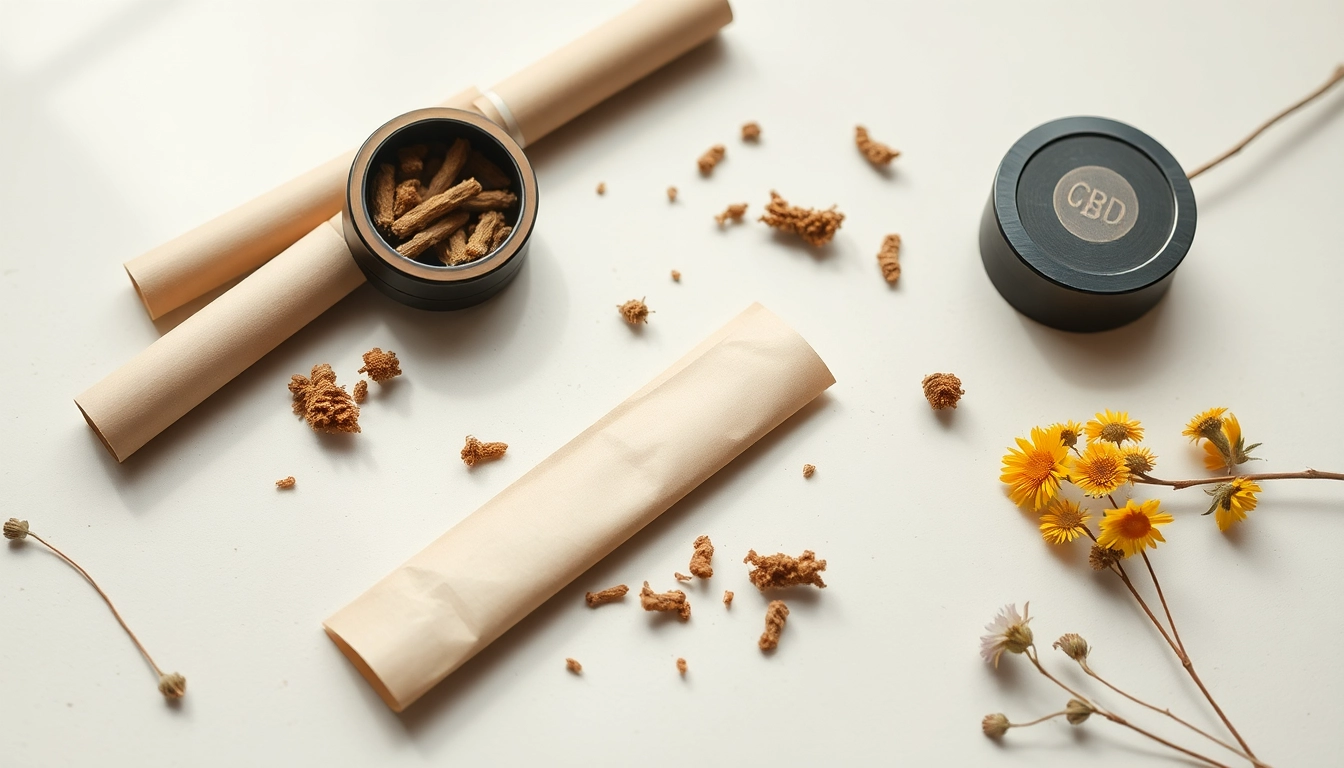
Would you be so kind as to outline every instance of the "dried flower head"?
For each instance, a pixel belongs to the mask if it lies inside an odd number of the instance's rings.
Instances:
[[[1085,722],[1095,710],[1091,705],[1078,699],[1071,699],[1066,706],[1065,710],[1067,722],[1073,725],[1079,725]]]
[[[1100,533],[1097,540],[1098,546],[1119,549],[1128,557],[1137,554],[1150,547],[1156,548],[1158,542],[1166,541],[1157,527],[1174,521],[1173,515],[1160,511],[1160,502],[1156,498],[1139,503],[1130,498],[1124,508],[1108,510],[1100,522]]]
[[[1031,430],[1030,441],[1022,438],[1016,438],[1017,448],[1009,448],[1009,452],[1002,459],[1001,481],[1009,486],[1010,497],[1014,503],[1036,510],[1042,508],[1058,493],[1061,483],[1068,475],[1071,464],[1067,446],[1060,440],[1061,427],[1056,425],[1047,429],[1035,427]]]
[[[1202,446],[1205,453],[1204,464],[1211,471],[1220,472],[1225,471],[1230,473],[1239,465],[1257,459],[1250,453],[1261,444],[1258,443],[1246,446],[1237,417],[1228,412],[1223,418],[1222,432],[1224,439],[1219,441],[1204,441]]]
[[[1182,434],[1197,442],[1201,438],[1213,441],[1225,438],[1222,431],[1224,422],[1222,417],[1226,413],[1227,409],[1223,407],[1215,407],[1202,412],[1189,421]]]
[[[166,699],[173,700],[181,699],[185,695],[186,689],[186,681],[184,676],[175,672],[173,673],[161,674],[158,686],[158,690]]]
[[[1067,543],[1087,533],[1087,524],[1091,518],[1076,502],[1058,498],[1051,501],[1040,517],[1040,530],[1044,540],[1053,544],[1062,544]]]
[[[647,324],[647,318],[652,311],[648,308],[643,299],[637,300],[632,299],[618,306],[618,311],[627,323],[631,325],[637,325],[641,323]]]
[[[1109,442],[1099,441],[1089,444],[1081,456],[1074,461],[1069,479],[1085,493],[1095,497],[1110,494],[1130,480],[1130,474],[1124,456],[1116,445]]]
[[[1155,467],[1157,457],[1151,450],[1146,447],[1138,445],[1127,445],[1120,448],[1126,467],[1131,475],[1140,474],[1146,474],[1152,471]]]
[[[1019,615],[1014,604],[1006,605],[989,625],[984,628],[990,633],[981,637],[981,655],[987,663],[991,663],[997,668],[1001,656],[1005,651],[1017,654],[1023,653],[1033,644],[1033,634],[1028,625],[1030,620],[1028,615],[1029,603],[1024,606],[1023,613]]]
[[[1124,553],[1117,549],[1093,545],[1089,553],[1089,564],[1093,569],[1098,571],[1110,569],[1123,558]]]
[[[1145,432],[1138,421],[1129,419],[1127,412],[1112,412],[1108,409],[1095,415],[1093,420],[1089,421],[1085,428],[1089,441],[1104,441],[1113,443],[1117,445],[1129,441],[1141,441]]]
[[[1007,717],[1001,713],[994,713],[985,716],[982,721],[982,730],[985,735],[990,738],[996,739],[1000,738],[1007,733],[1011,725]]]
[[[1060,438],[1062,443],[1069,448],[1073,448],[1076,446],[1080,436],[1084,434],[1084,429],[1083,425],[1075,421],[1068,421],[1063,423],[1052,425],[1051,428],[1058,427],[1060,430]]]
[[[1256,495],[1262,488],[1255,482],[1243,477],[1239,477],[1227,483],[1223,483],[1204,491],[1213,498],[1211,506],[1205,514],[1215,513],[1216,521],[1220,531],[1226,531],[1236,523],[1246,518],[1248,512],[1255,509],[1258,503]]]
[[[961,381],[956,375],[949,373],[935,373],[926,376],[922,381],[923,392],[931,407],[935,410],[950,408],[955,409],[961,397],[965,393],[961,386]]]
[[[899,156],[900,152],[880,142],[873,140],[864,126],[858,125],[855,130],[855,141],[858,148],[869,162],[875,165],[886,165]]]
[[[359,408],[343,387],[336,384],[336,376],[330,365],[324,363],[313,367],[308,378],[296,374],[292,376],[288,387],[293,396],[293,409],[296,414],[302,416],[314,431],[357,433],[361,431],[358,421]]]
[[[824,245],[830,241],[841,226],[845,216],[833,207],[825,210],[814,209],[792,206],[776,192],[772,190],[770,202],[766,206],[766,213],[759,220],[774,228],[796,233],[808,244],[817,247]]]
[[[356,373],[367,373],[368,377],[374,381],[381,383],[402,374],[396,353],[391,351],[385,352],[377,346],[361,355],[365,366],[359,369]]]
[[[1060,650],[1076,662],[1083,662],[1087,659],[1090,649],[1085,639],[1076,633],[1068,633],[1063,635],[1053,644],[1054,648]]]
[[[3,534],[6,539],[13,540],[21,540],[27,537],[29,532],[29,523],[15,518],[10,518],[3,524]]]

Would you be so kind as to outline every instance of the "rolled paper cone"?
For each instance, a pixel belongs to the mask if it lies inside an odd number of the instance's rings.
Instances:
[[[646,0],[494,86],[475,102],[477,110],[509,131],[522,147],[531,144],[587,110],[711,38],[732,20],[732,10],[727,0]]]
[[[349,170],[356,151],[352,150],[124,264],[125,269],[153,320],[220,286],[261,266],[337,213],[343,208]],[[481,94],[471,87],[444,102],[442,106],[473,110],[472,102]]]
[[[325,622],[326,632],[394,712],[402,710],[835,382],[831,372],[803,338],[762,306],[756,303],[639,391]]]
[[[225,293],[153,343],[139,355],[77,397],[75,402],[92,428],[119,462],[123,460],[365,281],[344,240],[340,213],[319,226]]]

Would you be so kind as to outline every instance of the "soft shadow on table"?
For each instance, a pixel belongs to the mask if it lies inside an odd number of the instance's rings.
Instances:
[[[606,583],[615,573],[629,570],[631,562],[641,553],[652,547],[665,545],[665,531],[676,519],[700,513],[709,505],[720,509],[732,507],[731,498],[749,492],[749,488],[734,482],[741,473],[765,459],[778,446],[800,431],[819,429],[826,420],[830,396],[823,394],[749,448],[585,574],[566,587],[428,693],[398,718],[408,736],[416,741],[433,740],[421,746],[432,748],[439,742],[451,741],[453,732],[468,727],[476,712],[461,709],[482,686],[507,685],[500,677],[500,667],[507,657],[529,642],[535,642],[545,629],[559,621],[565,613],[578,609],[585,586],[590,581]],[[386,709],[370,690],[364,698],[371,710]],[[351,669],[352,684],[369,688]]]
[[[1171,321],[1166,308],[1170,297],[1164,297],[1154,308],[1141,318],[1121,328],[1097,333],[1072,333],[1049,328],[1019,313],[1013,313],[1029,338],[1041,353],[1043,359],[1059,377],[1077,386],[1089,389],[1109,389],[1140,384],[1149,375],[1156,360],[1160,358],[1167,339],[1173,338],[1179,331]]]

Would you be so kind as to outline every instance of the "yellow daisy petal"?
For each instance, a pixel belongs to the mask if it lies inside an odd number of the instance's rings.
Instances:
[[[1074,461],[1069,479],[1089,496],[1102,496],[1111,493],[1129,481],[1130,472],[1123,453],[1117,446],[1109,442],[1099,441],[1090,444],[1081,456]]]
[[[1168,524],[1175,520],[1171,515],[1160,511],[1160,501],[1155,499],[1139,503],[1131,498],[1124,508],[1108,510],[1100,522],[1100,533],[1097,540],[1098,547],[1118,549],[1128,558],[1150,547],[1156,548],[1158,542],[1166,542],[1157,526]]]
[[[1001,481],[1010,486],[1010,498],[1018,505],[1039,509],[1053,499],[1058,492],[1062,481],[1067,477],[1070,463],[1067,448],[1060,439],[1061,428],[1057,425],[1048,429],[1037,427],[1032,429],[1030,442],[1021,438],[1016,438],[1017,448],[1010,448],[1003,458]]]
[[[1053,544],[1065,544],[1087,533],[1087,524],[1091,518],[1076,502],[1060,499],[1053,500],[1040,517],[1040,529],[1044,540]]]
[[[1137,420],[1130,420],[1127,412],[1113,412],[1106,410],[1101,413],[1097,413],[1094,418],[1086,424],[1085,429],[1089,441],[1107,441],[1117,445],[1129,441],[1137,442],[1142,440],[1144,431]]]

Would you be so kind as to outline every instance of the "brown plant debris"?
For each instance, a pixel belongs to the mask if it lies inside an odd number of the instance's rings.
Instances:
[[[776,192],[771,190],[771,200],[766,206],[766,213],[759,220],[774,228],[796,233],[808,244],[819,247],[830,241],[841,226],[845,216],[833,207],[825,210],[814,209],[792,206]]]
[[[361,355],[365,366],[359,369],[356,373],[367,373],[368,377],[374,381],[381,383],[402,374],[396,353],[391,351],[384,352],[381,348],[375,347]]]
[[[368,384],[366,380],[361,379],[356,384],[352,392],[352,396],[355,402],[361,404],[366,400],[368,392]]]
[[[604,182],[599,182],[596,187],[596,193],[599,195],[604,195],[606,191],[606,186]]]
[[[465,164],[470,151],[470,144],[466,139],[458,137],[447,151],[428,183],[425,190],[425,196],[431,198],[440,194],[450,188]]]
[[[676,667],[681,676],[685,678],[688,668],[687,661],[683,658],[677,658],[676,663]]]
[[[744,124],[741,129],[741,137],[744,142],[758,142],[762,132],[760,126],[755,120]]]
[[[359,408],[343,387],[336,384],[336,376],[330,365],[323,363],[313,367],[309,378],[296,374],[292,376],[288,387],[293,397],[293,411],[304,418],[314,431],[325,432],[342,432],[357,433],[361,431],[358,422]]]
[[[702,176],[709,176],[717,165],[726,157],[726,148],[722,145],[714,145],[701,156],[697,159],[697,165]]]
[[[673,269],[671,272],[671,277],[674,282],[680,282],[681,278],[681,272],[677,270]]]
[[[899,256],[901,244],[901,238],[899,234],[889,234],[885,236],[877,256],[877,260],[883,277],[888,284],[892,285],[896,284],[900,276],[901,268],[899,261]]]
[[[725,590],[723,597],[723,603],[726,607],[730,607],[733,601],[734,597],[734,592],[727,590]]]
[[[678,572],[674,572],[674,578],[678,581],[684,582],[688,582],[692,580],[692,577]]]
[[[779,639],[790,611],[782,600],[775,600],[768,603],[765,619],[765,629],[758,642],[758,646],[762,651],[771,650],[777,648]]]
[[[935,373],[927,376],[922,380],[924,395],[933,409],[940,410],[947,408],[956,408],[959,400],[965,393],[961,386],[961,380],[953,374],[947,373]]]
[[[393,213],[395,218],[401,217],[422,203],[423,199],[418,178],[411,178],[397,184],[394,190],[394,206]]]
[[[475,178],[469,178],[441,193],[416,204],[413,208],[403,213],[398,213],[398,217],[391,227],[391,233],[397,237],[405,238],[431,225],[446,214],[455,210],[467,200],[481,192],[482,186]]]
[[[409,258],[414,258],[449,237],[467,222],[469,214],[462,212],[454,212],[439,219],[427,228],[417,233],[410,239],[395,248],[398,253]],[[404,216],[400,221],[405,220]]]
[[[669,186],[666,191],[667,197],[669,202],[675,202],[677,198],[678,192],[677,187],[673,186]]]
[[[691,608],[684,591],[674,590],[662,593],[657,593],[651,590],[647,581],[643,585],[640,595],[641,606],[647,611],[677,612],[681,621],[689,620]]]
[[[276,481],[275,484],[278,489],[291,489],[295,487],[296,483],[296,479],[292,476],[288,476]]]
[[[811,477],[815,474],[816,466],[812,464],[804,463],[802,470],[802,476],[806,479]]]
[[[652,311],[648,308],[643,299],[635,300],[632,299],[618,306],[618,311],[627,323],[631,325],[637,325],[641,323],[647,324],[647,317]]]
[[[471,151],[463,172],[465,176],[477,178],[484,189],[489,190],[508,189],[512,183],[511,177],[483,155],[476,151]]]
[[[875,165],[887,165],[901,153],[882,143],[871,139],[866,128],[860,125],[855,128],[855,141],[858,148],[869,162]]]
[[[761,592],[769,589],[811,584],[821,588],[827,587],[819,574],[826,569],[827,561],[816,559],[813,551],[805,550],[800,557],[794,558],[783,553],[767,556],[760,556],[754,550],[750,550],[743,562],[753,566],[753,570],[749,573],[749,579]]]
[[[440,254],[440,259],[447,265],[454,266],[467,263],[471,260],[466,251],[467,239],[465,230],[459,228],[451,234],[447,241],[445,251]]]
[[[402,147],[397,150],[399,180],[405,180],[419,177],[424,168],[424,159],[428,152],[428,146],[424,144],[415,144]]]
[[[724,227],[729,220],[735,223],[741,223],[748,208],[748,203],[738,203],[734,204],[729,204],[723,212],[714,217],[720,228]]]
[[[585,595],[585,601],[589,607],[595,607],[605,604],[622,600],[629,590],[627,585],[622,584],[594,592],[587,592]]]
[[[465,444],[460,453],[462,461],[468,466],[474,466],[477,462],[493,460],[503,456],[508,448],[508,444],[501,442],[483,442],[468,434],[465,440]]]
[[[577,675],[582,673],[582,665],[575,658],[566,658],[565,661],[567,671]]]
[[[516,204],[518,199],[514,193],[504,190],[485,190],[464,201],[458,206],[458,210],[476,213],[494,210],[507,210]]]
[[[385,230],[391,226],[395,217],[394,209],[396,192],[395,167],[388,163],[382,163],[374,183],[373,217],[375,225]]]
[[[496,232],[504,225],[504,217],[499,211],[488,211],[480,215],[476,227],[468,239],[466,252],[468,257],[474,260],[485,255],[491,251]]]
[[[714,551],[714,547],[708,536],[701,535],[693,543],[694,550],[689,565],[689,569],[694,576],[704,579],[712,578],[713,572],[711,561]]]

